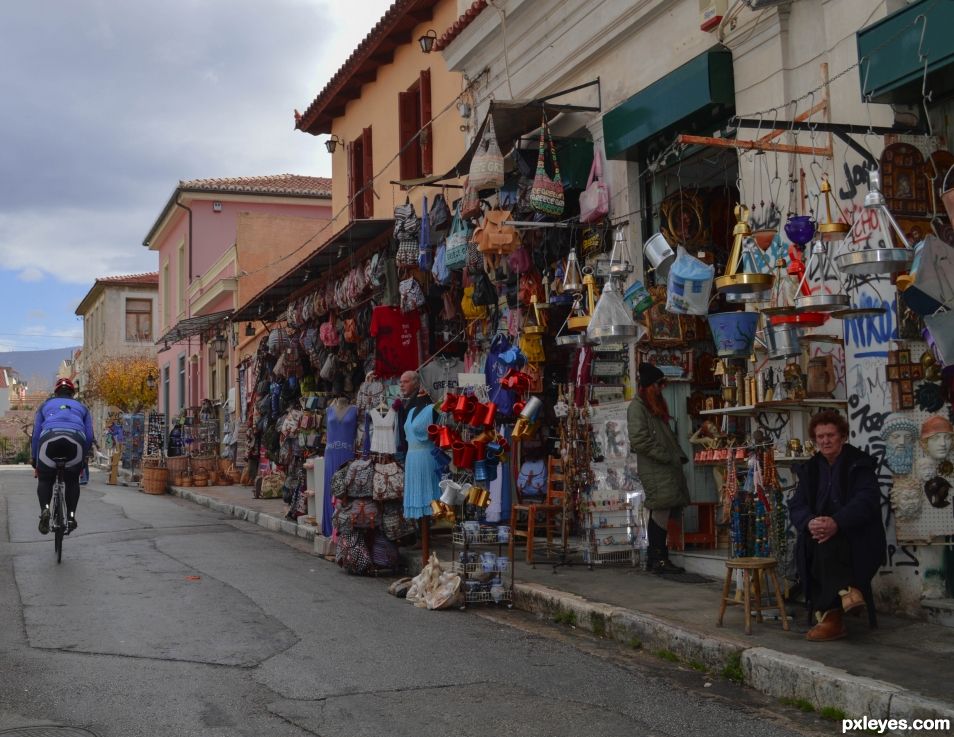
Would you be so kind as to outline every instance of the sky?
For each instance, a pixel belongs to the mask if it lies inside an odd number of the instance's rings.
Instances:
[[[82,344],[82,324],[74,311],[97,277],[157,271],[157,255],[142,246],[143,239],[180,180],[289,173],[330,177],[331,161],[320,138],[294,130],[294,109],[304,110],[388,8],[393,0],[171,0],[159,3],[118,0],[33,0],[4,4],[0,44],[0,246],[0,351],[45,349]]]

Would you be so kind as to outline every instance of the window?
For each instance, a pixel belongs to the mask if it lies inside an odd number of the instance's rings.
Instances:
[[[126,341],[152,341],[152,299],[126,299]]]
[[[163,408],[163,411],[167,419],[167,425],[172,425],[169,421],[170,411],[170,369],[169,365],[165,365],[162,369]]]
[[[347,149],[348,163],[349,205],[352,220],[371,218],[373,213],[373,185],[372,142],[371,127],[363,129],[362,136],[349,144]]]
[[[431,103],[430,70],[423,70],[419,78],[407,91],[398,93],[398,112],[400,152],[400,176],[402,180],[418,178],[433,174],[433,144],[432,127],[428,124],[431,120]]]
[[[186,381],[186,359],[185,354],[181,354],[178,358],[178,409],[180,410],[185,407]]]

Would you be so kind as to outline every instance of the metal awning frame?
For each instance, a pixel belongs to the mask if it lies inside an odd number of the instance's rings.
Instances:
[[[224,326],[228,321],[234,310],[229,309],[208,314],[185,318],[179,321],[164,335],[156,341],[156,345],[162,344],[167,347],[170,345],[204,333],[220,325]]]

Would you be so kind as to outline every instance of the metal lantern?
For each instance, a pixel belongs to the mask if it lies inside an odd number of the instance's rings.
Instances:
[[[774,274],[738,272],[743,253],[743,241],[752,234],[748,223],[749,209],[739,204],[733,209],[737,222],[733,230],[734,240],[724,275],[715,279],[714,284],[716,291],[725,294],[745,294],[755,292],[763,293],[773,286],[775,279]]]
[[[611,275],[625,276],[633,270],[626,238],[621,225],[615,229],[613,246],[610,257],[609,267],[609,271]]]
[[[215,337],[211,342],[211,348],[220,359],[224,357],[228,349],[228,344],[227,340],[223,334],[219,333]]]
[[[573,313],[567,320],[567,327],[571,330],[584,330],[588,327],[593,313],[595,309],[595,297],[596,281],[594,277],[590,272],[583,276],[583,287],[585,291],[586,306],[582,300],[574,302],[574,308]],[[573,253],[571,250],[571,257]]]
[[[910,243],[888,209],[884,196],[880,190],[880,177],[877,169],[869,172],[869,191],[864,198],[864,209],[878,213],[879,228],[883,236],[883,245],[876,248],[845,252],[835,258],[835,263],[841,271],[847,274],[893,274],[907,271],[911,266],[914,256]],[[900,249],[892,246],[892,231],[903,245]]]
[[[562,290],[564,294],[580,292],[583,288],[583,279],[582,274],[575,250],[571,249],[568,256],[564,277],[562,284]]]
[[[817,240],[814,244],[799,287],[799,295],[795,297],[794,303],[797,312],[807,312],[830,313],[850,307],[850,300],[842,287],[842,293],[829,294],[821,293],[813,294],[804,288],[807,283],[808,274],[812,272],[812,261],[818,260],[818,273],[823,274],[828,273],[827,265],[829,261],[828,250],[823,240]]]

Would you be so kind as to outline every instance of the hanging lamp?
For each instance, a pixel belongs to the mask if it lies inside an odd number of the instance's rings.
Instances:
[[[585,333],[567,332],[569,319],[574,316],[583,312],[582,304],[583,296],[582,292],[577,292],[574,296],[574,301],[568,316],[558,331],[554,339],[555,345],[563,347],[576,347],[585,344]]]
[[[841,292],[830,294],[821,293],[813,294],[806,289],[808,276],[812,271],[812,263],[817,262],[818,273],[824,276],[830,272],[828,267],[830,262],[828,250],[824,241],[820,239],[814,242],[806,267],[799,286],[799,295],[794,299],[796,312],[815,312],[830,313],[850,307],[850,300],[844,292],[844,287],[841,283],[840,273],[835,272],[841,287]]]
[[[612,275],[625,276],[633,271],[633,266],[630,260],[628,245],[622,226],[618,226],[614,233],[614,239],[609,262],[609,273]]]
[[[864,199],[864,210],[876,212],[878,217],[878,229],[882,235],[882,247],[845,252],[835,258],[835,263],[842,272],[848,274],[893,274],[909,271],[914,255],[909,241],[888,209],[884,196],[880,189],[880,175],[877,169],[869,172],[869,190]],[[893,246],[892,231],[902,245],[899,249]]]
[[[596,282],[592,273],[587,273],[582,277],[584,293],[584,298],[574,303],[574,309],[571,315],[567,320],[567,327],[571,330],[586,330],[589,324],[595,308],[595,294]]]
[[[564,294],[574,294],[583,290],[583,279],[581,269],[576,254],[575,249],[571,248],[567,260],[562,286],[562,290]]]
[[[775,279],[774,274],[738,272],[743,253],[743,240],[751,235],[751,230],[748,224],[749,209],[738,203],[734,209],[737,222],[733,230],[734,239],[724,275],[715,279],[714,286],[717,292],[724,294],[745,294],[755,292],[764,292],[773,286]]]
[[[632,319],[632,310],[628,308],[616,286],[614,277],[606,279],[601,295],[594,308],[586,332],[587,338],[592,342],[619,342],[626,343],[638,340],[645,330]]]

